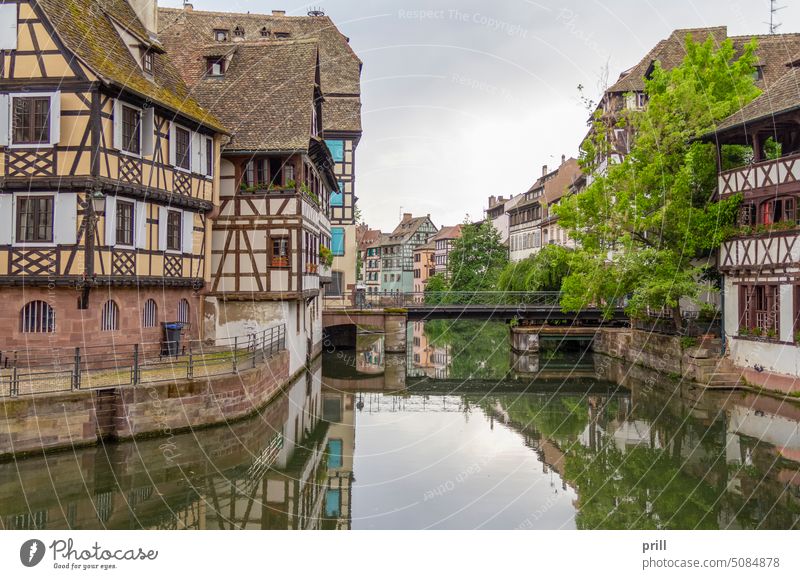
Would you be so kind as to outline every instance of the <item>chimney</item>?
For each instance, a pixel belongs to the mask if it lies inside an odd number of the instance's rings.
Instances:
[[[542,170],[542,176],[543,176],[547,175],[548,171],[548,169],[547,165],[543,165]]]
[[[275,16],[285,16],[286,13],[285,10],[272,10],[272,15]]]
[[[406,222],[411,220],[412,218],[412,214],[410,213],[403,213],[403,215],[402,222]]]
[[[193,11],[193,4],[189,2],[184,1],[184,3],[183,7],[185,11],[189,12]]]
[[[564,154],[562,154],[561,159],[561,164],[563,165],[565,162],[566,158]]]
[[[151,36],[155,36],[157,32],[157,0],[128,0],[129,3],[144,27]]]
[[[496,197],[494,196],[490,196],[488,202],[489,200],[489,208],[491,208],[496,205]]]

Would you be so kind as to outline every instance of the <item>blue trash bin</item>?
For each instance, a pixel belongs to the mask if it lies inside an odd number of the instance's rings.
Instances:
[[[162,355],[171,356],[177,356],[180,351],[181,331],[183,328],[183,324],[179,322],[163,322],[162,325],[163,330]]]

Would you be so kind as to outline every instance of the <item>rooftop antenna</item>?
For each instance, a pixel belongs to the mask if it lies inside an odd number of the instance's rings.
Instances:
[[[307,13],[308,16],[316,17],[320,17],[325,16],[325,14],[324,10],[320,7],[316,7],[312,6]]]
[[[775,22],[775,16],[777,12],[787,7],[785,6],[777,6],[776,4],[777,0],[770,0],[770,20],[768,24],[769,26],[769,34],[775,34],[782,25],[782,23]]]

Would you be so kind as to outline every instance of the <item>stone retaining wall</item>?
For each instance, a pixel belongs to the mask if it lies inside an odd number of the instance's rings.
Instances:
[[[196,380],[184,380],[97,390],[88,390],[0,399],[0,460],[15,454],[93,444],[105,437],[124,439],[148,435],[169,435],[178,431],[224,423],[250,415],[268,403],[290,380],[288,350],[274,355],[258,367],[235,374]]]

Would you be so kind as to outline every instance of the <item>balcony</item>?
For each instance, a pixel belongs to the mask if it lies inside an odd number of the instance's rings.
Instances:
[[[786,156],[773,160],[764,161],[722,172],[718,175],[718,190],[720,197],[724,198],[742,192],[745,198],[765,194],[779,194],[800,192],[800,154]]]
[[[323,264],[319,264],[318,269],[318,273],[319,279],[321,283],[328,283],[332,281],[331,267]]]

